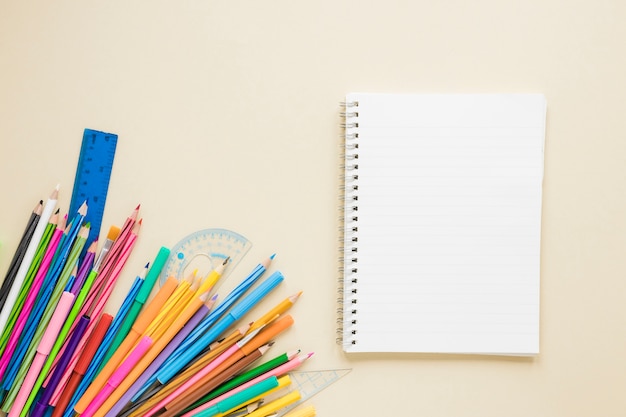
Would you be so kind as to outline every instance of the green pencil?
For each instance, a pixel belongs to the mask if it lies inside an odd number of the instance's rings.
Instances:
[[[44,313],[36,329],[34,336],[29,345],[24,359],[21,364],[16,377],[7,396],[4,400],[3,411],[9,410],[13,404],[21,386],[25,378],[31,363],[35,355],[39,343],[47,327],[57,305],[62,293],[67,285],[68,281],[81,253],[89,234],[90,226],[87,224],[81,228],[72,247],[64,267],[52,293],[52,295],[44,311]],[[33,386],[34,391],[39,387]]]
[[[0,356],[4,351],[12,330],[18,317],[36,274],[42,261],[44,255],[49,242],[56,227],[59,211],[57,210],[46,226],[28,271],[15,303],[11,311],[3,332],[0,338]]]
[[[288,352],[278,356],[242,374],[231,379],[214,390],[213,390],[178,414],[176,415],[182,415],[213,399],[234,388],[287,362],[297,355],[300,352],[299,351]]]

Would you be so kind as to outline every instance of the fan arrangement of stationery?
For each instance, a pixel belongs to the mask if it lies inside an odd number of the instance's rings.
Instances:
[[[313,355],[292,350],[266,360],[276,337],[293,324],[293,318],[287,312],[300,296],[300,292],[284,299],[260,317],[250,317],[251,310],[285,279],[279,270],[267,274],[274,255],[262,261],[224,298],[213,291],[228,264],[228,257],[206,276],[168,277],[151,298],[152,290],[170,255],[171,250],[163,246],[153,259],[137,275],[118,312],[105,312],[107,303],[136,244],[142,225],[138,205],[120,227],[111,226],[104,243],[97,240],[100,216],[90,222],[88,198],[74,212],[63,216],[57,206],[59,189],[57,185],[47,200],[36,204],[4,278],[0,291],[0,408],[11,417],[18,416],[191,416],[244,415],[258,417],[272,415],[315,416],[314,406],[295,406],[302,399],[298,390],[289,388],[290,373]]]

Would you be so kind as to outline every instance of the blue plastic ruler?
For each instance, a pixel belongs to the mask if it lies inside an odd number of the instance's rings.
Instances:
[[[230,230],[218,228],[212,228],[197,231],[183,238],[171,248],[171,253],[162,270],[160,278],[161,286],[170,275],[180,279],[197,269],[200,276],[206,275],[226,259],[230,258],[229,263],[222,277],[224,279],[237,265],[241,261],[252,246],[251,242],[243,236]]]
[[[85,223],[89,222],[91,226],[89,237],[85,246],[86,249],[94,239],[99,236],[114,159],[118,136],[113,134],[89,129],[85,129],[78,161],[68,217],[71,219],[82,204],[87,200],[88,208]]]

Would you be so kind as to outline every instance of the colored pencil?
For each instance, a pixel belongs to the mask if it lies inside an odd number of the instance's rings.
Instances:
[[[4,304],[10,288],[12,286],[15,276],[25,254],[28,246],[35,230],[36,225],[40,218],[43,210],[43,200],[40,200],[32,211],[20,240],[7,270],[7,272],[0,288],[0,306]]]
[[[109,298],[125,264],[130,256],[136,243],[142,221],[140,220],[133,224],[132,230],[128,236],[110,273],[109,278],[99,290],[92,301],[91,310],[92,306],[91,317],[96,317],[101,314]],[[87,339],[95,327],[96,322],[91,320],[72,357],[68,366],[64,373],[54,394],[54,398],[58,398],[61,394],[62,389],[71,375],[72,371],[76,364]]]
[[[94,261],[92,268],[89,272],[79,292],[73,307],[61,332],[63,334],[73,333],[81,317],[85,316],[87,307],[85,303],[88,296],[91,292],[93,286],[104,260],[107,258],[109,250],[119,235],[120,229],[115,226],[110,226],[107,236],[98,256]],[[61,347],[56,354],[61,355],[64,353],[67,343],[66,339],[61,343]],[[57,340],[52,350],[58,349],[57,343],[61,341]],[[52,364],[53,369],[56,365],[56,357]],[[55,404],[56,402],[54,395],[51,403]]]
[[[49,220],[30,265],[18,294],[16,301],[11,309],[9,317],[0,337],[0,355],[3,353],[11,333],[20,313],[26,298],[31,291],[32,286],[34,279],[43,260],[45,253],[59,221],[58,208]]]
[[[28,372],[22,384],[20,385],[18,395],[13,403],[9,413],[9,417],[16,417],[22,415],[23,408],[25,401],[32,389],[32,386],[51,347],[55,336],[60,328],[65,317],[71,307],[75,297],[73,293],[67,292],[63,293],[45,333],[37,347],[37,353],[32,363],[29,367]]]
[[[58,197],[59,186],[57,186],[50,195],[45,204],[42,213],[33,233],[16,274],[5,301],[1,308],[0,315],[0,329],[4,329],[21,287],[47,225],[48,221],[52,215],[56,205]]]
[[[44,379],[49,373],[52,367],[56,362],[57,355],[62,355],[61,348],[66,340],[67,336],[72,325],[82,304],[84,297],[80,295],[80,290],[85,282],[86,276],[88,272],[92,267],[97,244],[97,239],[90,246],[86,253],[85,257],[75,281],[70,290],[76,297],[75,301],[57,337],[39,376],[35,384],[35,388],[42,386]],[[33,400],[30,396],[27,405]]]
[[[17,395],[23,380],[28,372],[30,362],[32,361],[36,353],[36,348],[47,329],[52,316],[67,284],[73,269],[84,246],[89,234],[89,224],[81,227],[73,244],[64,267],[45,308],[42,315],[39,320],[29,346],[16,376],[13,384],[5,400],[4,406],[11,407],[13,398]],[[55,339],[51,342],[53,345],[60,328],[52,335]],[[32,389],[35,391],[40,387],[35,385]],[[72,293],[73,297],[72,301],[74,301],[75,295]],[[63,318],[63,322],[67,315]]]
[[[2,377],[17,346],[19,339],[26,324],[27,319],[34,306],[37,295],[43,283],[44,278],[48,271],[54,254],[56,251],[65,227],[65,222],[63,219],[58,225],[51,239],[41,264],[33,281],[31,289],[27,296],[7,342],[6,346],[0,359],[0,378]]]
[[[262,406],[258,409],[249,414],[248,413],[248,417],[265,417],[273,414],[279,410],[283,408],[300,400],[301,396],[300,392],[297,389],[281,397]]]
[[[260,327],[265,325],[276,317],[284,313],[290,309],[300,297],[303,291],[301,291],[289,297],[288,297],[279,303],[258,319],[251,325],[250,331],[253,331]]]

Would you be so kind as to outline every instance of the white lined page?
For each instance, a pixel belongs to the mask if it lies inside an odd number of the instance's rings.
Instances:
[[[386,352],[431,352],[527,355],[539,352],[539,266],[544,137],[546,104],[543,96],[535,94],[477,95],[394,95],[350,94],[347,102],[358,102],[358,127],[346,129],[348,134],[358,132],[358,242],[354,244],[358,251],[357,294],[346,293],[346,304],[353,295],[356,299],[356,314],[346,311],[344,316],[356,320],[353,344],[345,344],[347,351]]]

